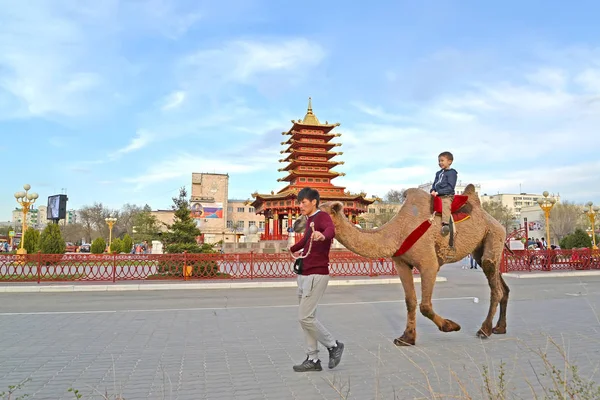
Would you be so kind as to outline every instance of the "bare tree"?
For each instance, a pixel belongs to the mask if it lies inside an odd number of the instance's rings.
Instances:
[[[404,202],[404,199],[405,189],[398,190],[394,189],[390,189],[386,195],[385,197],[385,201],[391,203],[398,203],[400,204]]]
[[[493,201],[482,202],[482,208],[498,221],[504,226],[508,233],[515,222],[516,216],[512,210],[512,209],[506,206],[503,206],[501,202]]]
[[[583,214],[583,210],[582,205],[567,201],[564,202],[558,203],[551,209],[549,218],[550,226],[550,230],[552,234],[559,241],[568,235],[572,233],[578,228],[585,230],[589,223],[587,216]]]

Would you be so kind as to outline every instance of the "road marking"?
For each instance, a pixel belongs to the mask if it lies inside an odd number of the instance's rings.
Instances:
[[[66,315],[89,314],[105,314],[128,313],[145,313],[168,312],[195,311],[207,311],[230,310],[253,309],[291,308],[298,307],[298,304],[288,304],[284,305],[245,306],[229,307],[211,307],[189,308],[159,309],[103,310],[69,311],[55,311],[0,313],[0,316],[16,316],[39,315]],[[398,303],[404,303],[404,300],[384,300],[380,301],[347,302],[327,303],[318,304],[320,306],[338,306],[361,305],[375,304]],[[433,301],[470,300],[477,303],[478,299],[475,297],[455,297],[451,298],[441,298],[431,299]]]

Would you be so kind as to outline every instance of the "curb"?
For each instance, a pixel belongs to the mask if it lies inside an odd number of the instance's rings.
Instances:
[[[63,285],[9,286],[0,286],[0,293],[53,293],[76,292],[106,292],[137,291],[170,290],[226,289],[269,288],[276,288],[297,287],[297,282],[293,280],[291,281],[284,281],[226,282],[200,283],[181,283],[173,284],[169,283],[161,284],[117,284]],[[401,284],[400,279],[398,277],[387,279],[331,279],[328,286],[344,286],[365,285],[388,284]],[[437,277],[435,282],[446,282],[448,278],[442,277]],[[415,276],[414,283],[421,283],[421,278]]]
[[[515,273],[503,273],[502,276],[505,277],[524,279],[543,278],[573,277],[594,276],[600,276],[600,270],[596,271],[576,271],[554,272],[537,272]]]

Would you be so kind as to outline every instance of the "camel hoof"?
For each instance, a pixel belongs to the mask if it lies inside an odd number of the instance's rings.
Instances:
[[[446,319],[440,330],[444,332],[449,332],[460,331],[461,327],[461,326],[453,321]]]
[[[397,346],[410,346],[415,345],[415,339],[413,338],[408,338],[403,335],[403,336],[400,337],[393,340],[393,343]]]
[[[506,327],[501,327],[497,326],[491,331],[495,334],[506,334]]]
[[[482,329],[481,329],[477,331],[476,336],[479,338],[483,339],[487,339],[487,338],[492,335],[487,333]]]

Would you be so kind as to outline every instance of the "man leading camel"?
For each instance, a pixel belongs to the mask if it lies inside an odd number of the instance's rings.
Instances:
[[[319,342],[329,350],[329,368],[333,368],[339,364],[344,348],[344,344],[334,339],[330,332],[316,319],[316,308],[326,289],[329,281],[329,253],[332,241],[335,235],[335,228],[330,215],[318,209],[320,196],[317,190],[308,187],[302,189],[298,194],[298,200],[300,204],[301,213],[308,218],[304,235],[301,241],[289,248],[290,253],[295,253],[302,249],[305,256],[303,260],[302,269],[297,278],[298,286],[299,309],[298,318],[304,333],[307,349],[307,358],[302,364],[292,366],[295,372],[321,371],[322,367],[318,355],[318,346]],[[310,226],[314,222],[314,229]]]

